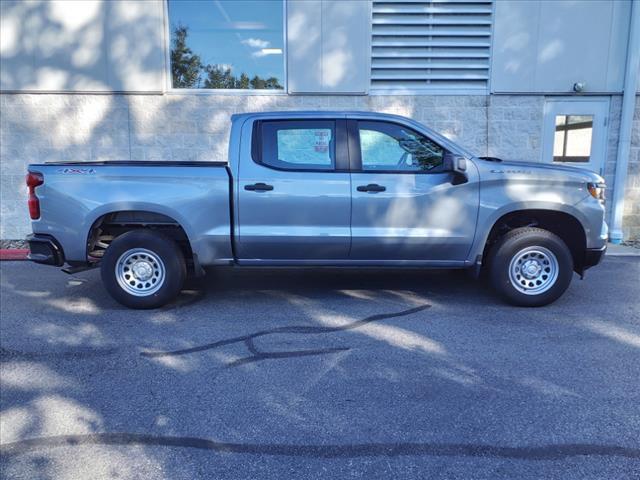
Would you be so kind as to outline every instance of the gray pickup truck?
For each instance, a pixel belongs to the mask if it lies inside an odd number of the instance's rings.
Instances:
[[[233,115],[227,162],[79,162],[30,165],[27,180],[33,234],[28,237],[31,261],[63,267],[68,273],[100,265],[103,283],[115,300],[131,308],[155,308],[172,300],[180,291],[187,275],[202,275],[205,267],[225,265],[250,266],[415,267],[468,269],[478,277],[484,271],[499,294],[512,304],[538,307],[557,300],[567,288],[575,271],[580,275],[600,261],[606,248],[607,226],[604,220],[604,185],[602,177],[584,169],[479,157],[413,120],[398,116],[361,112],[280,112]]]

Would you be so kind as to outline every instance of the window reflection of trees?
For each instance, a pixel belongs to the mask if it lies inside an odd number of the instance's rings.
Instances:
[[[415,135],[409,132],[402,131],[407,137],[397,139],[402,148],[411,155],[412,165],[422,170],[430,170],[438,166],[442,163],[443,153],[443,149],[439,146],[427,138]]]
[[[284,89],[278,78],[274,77],[265,78],[255,75],[251,78],[243,71],[238,77],[232,73],[231,68],[225,65],[213,64],[204,64],[199,55],[195,54],[187,44],[188,32],[188,27],[179,25],[173,29],[170,56],[171,62],[172,84],[173,88],[208,89]]]
[[[409,129],[392,124],[381,122],[373,122],[361,121],[359,125],[363,168],[373,170],[382,170],[387,169],[403,171],[428,171],[443,164],[444,149],[439,145],[428,138]]]

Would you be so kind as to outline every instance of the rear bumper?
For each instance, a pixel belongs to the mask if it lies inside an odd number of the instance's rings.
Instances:
[[[606,244],[602,247],[593,249],[589,249],[585,250],[583,265],[583,270],[585,270],[596,265],[600,263],[606,252],[607,246]]]
[[[30,253],[28,255],[28,259],[36,263],[57,266],[61,266],[65,263],[65,259],[63,249],[55,239],[55,238],[49,235],[39,234],[30,234],[26,239],[29,244]]]

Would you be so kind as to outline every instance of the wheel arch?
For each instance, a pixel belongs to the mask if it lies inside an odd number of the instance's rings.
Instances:
[[[93,218],[87,231],[85,247],[87,258],[99,259],[113,239],[129,231],[140,229],[156,230],[168,236],[177,242],[182,250],[188,263],[189,268],[196,273],[200,272],[200,267],[197,261],[197,256],[193,250],[192,234],[190,233],[188,224],[177,213],[165,208],[155,208],[147,205],[125,206],[118,205],[110,208],[103,208],[93,214]]]
[[[582,220],[581,222],[579,212],[566,209],[534,208],[527,208],[515,209],[504,212],[499,212],[494,220],[490,222],[491,227],[486,230],[476,250],[477,255],[481,255],[481,262],[486,259],[489,251],[499,238],[513,229],[528,226],[534,226],[552,232],[562,239],[571,252],[573,258],[574,270],[581,275],[584,269],[584,258],[587,242],[587,231]]]

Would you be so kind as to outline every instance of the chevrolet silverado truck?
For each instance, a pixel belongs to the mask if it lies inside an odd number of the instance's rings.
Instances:
[[[172,300],[181,290],[186,277],[203,275],[205,268],[225,265],[248,266],[416,267],[447,269],[469,269],[475,276],[485,275],[499,294],[510,303],[522,306],[542,306],[557,300],[567,288],[574,276],[599,263],[606,249],[607,226],[604,220],[604,180],[593,172],[569,166],[503,161],[496,158],[477,156],[421,124],[400,116],[360,112],[276,112],[233,115],[227,160],[200,162],[116,161],[30,164],[26,178],[33,234],[28,237],[31,261],[65,267],[68,273],[99,266],[104,285],[114,299],[131,308],[156,308]]]

